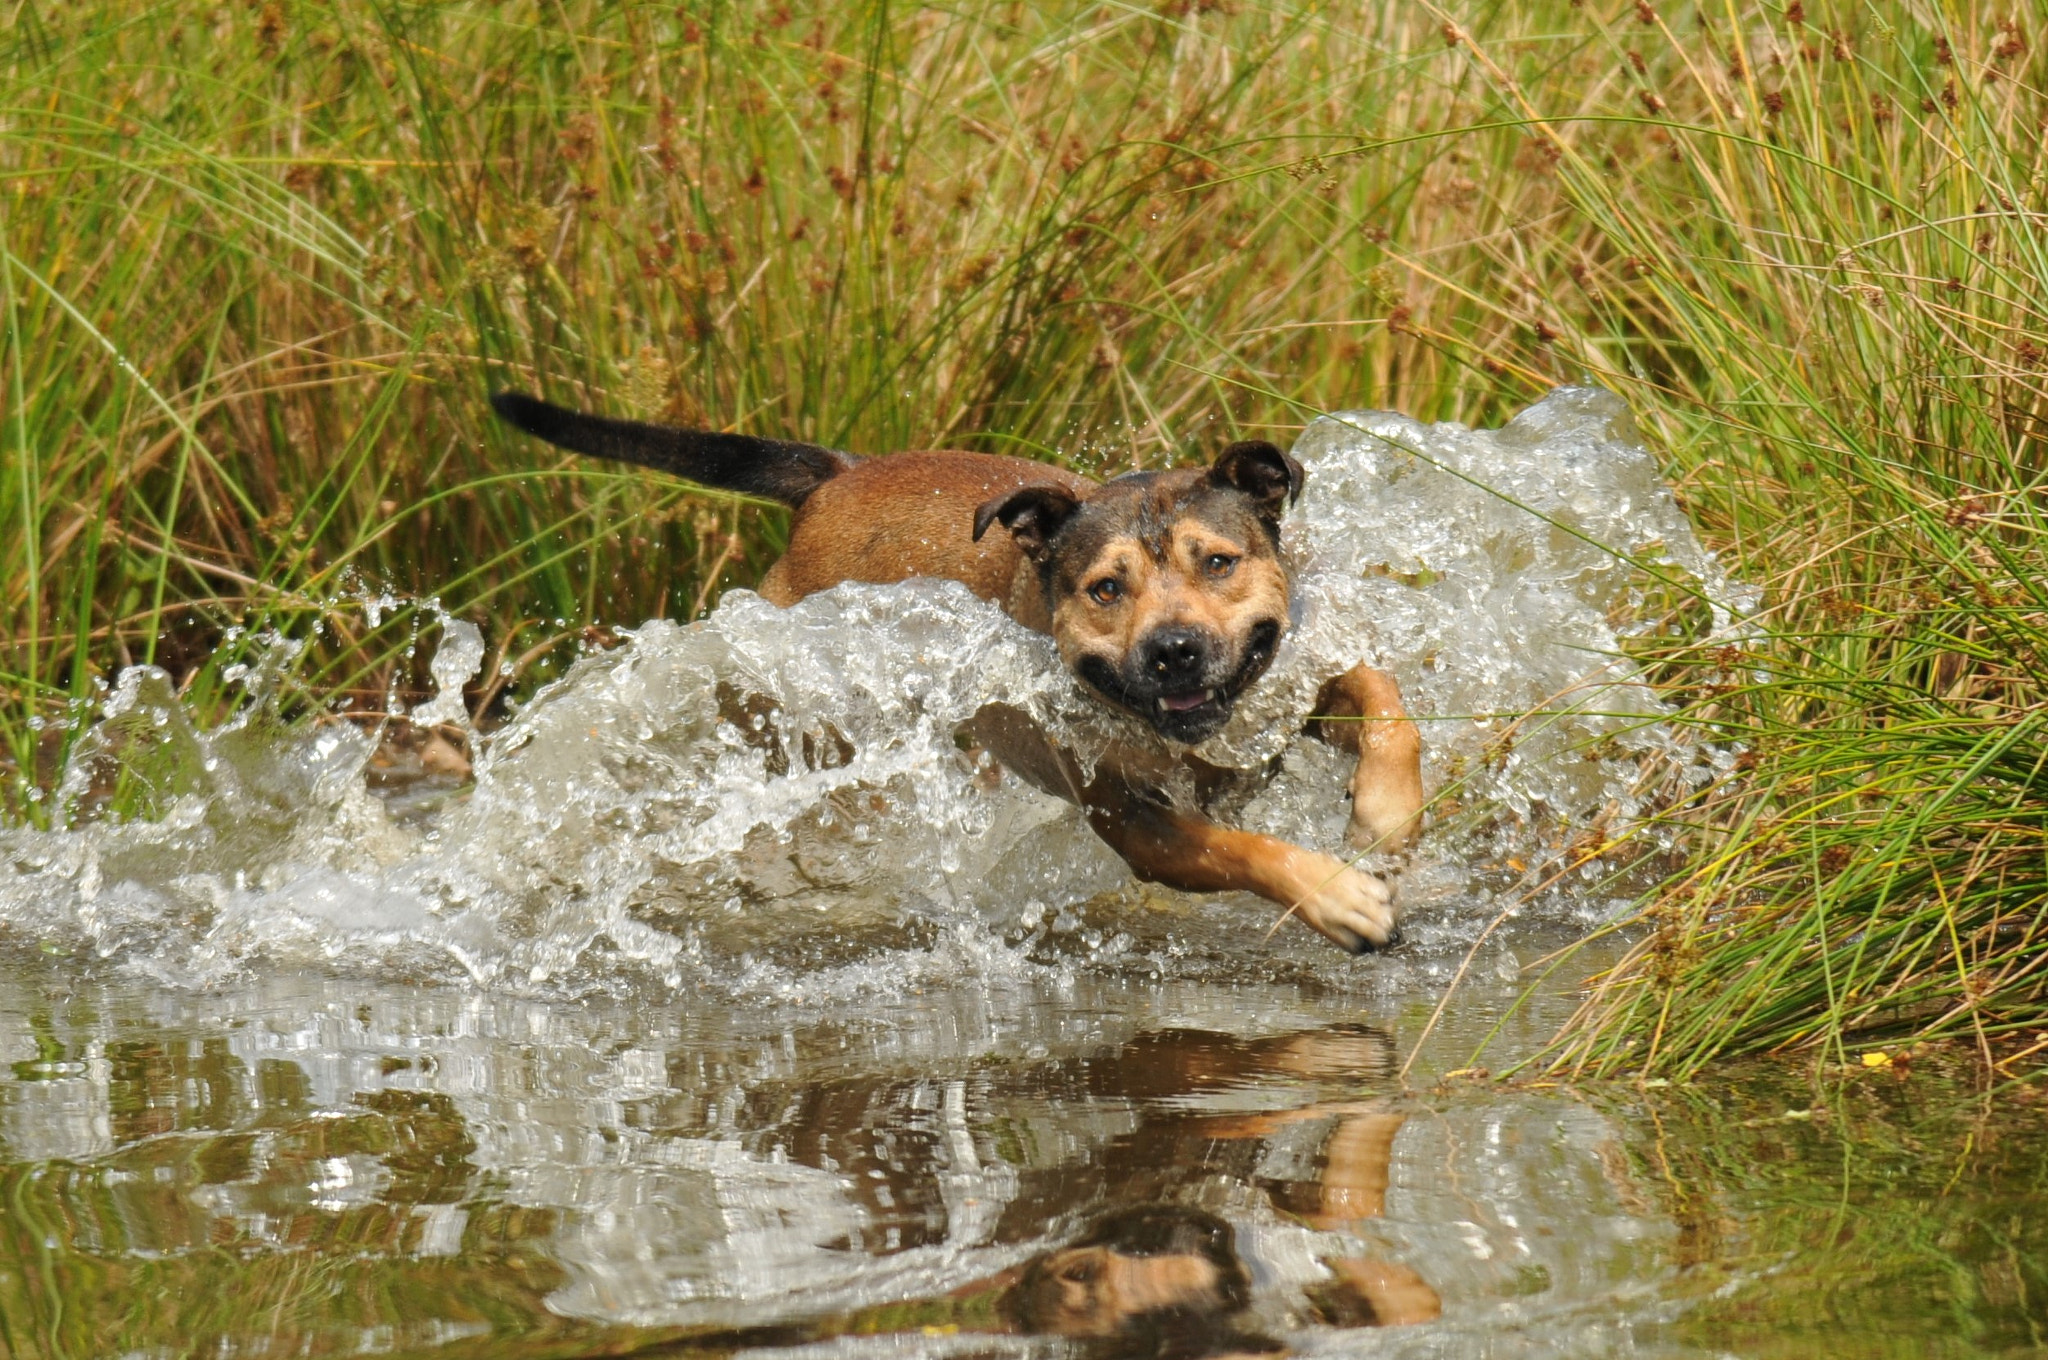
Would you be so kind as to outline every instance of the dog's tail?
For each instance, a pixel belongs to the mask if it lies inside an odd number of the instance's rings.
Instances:
[[[773,500],[796,508],[817,486],[855,465],[855,456],[817,446],[730,433],[698,431],[600,417],[558,407],[517,392],[503,391],[490,398],[497,415],[531,435],[573,452],[650,467],[705,486]]]

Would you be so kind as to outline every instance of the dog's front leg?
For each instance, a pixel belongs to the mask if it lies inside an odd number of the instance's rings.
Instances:
[[[1397,941],[1392,893],[1385,883],[1332,857],[1272,837],[1219,826],[1200,814],[1180,808],[1108,771],[1086,786],[1081,799],[1092,827],[1142,878],[1189,892],[1249,891],[1297,912],[1304,922],[1347,950],[1361,952]]]
[[[1080,804],[1097,834],[1119,854],[1139,877],[1191,892],[1249,891],[1297,912],[1306,923],[1345,949],[1358,952],[1396,940],[1392,894],[1383,882],[1334,858],[1271,837],[1223,827],[1155,792],[1157,784],[1171,777],[1171,768],[1129,753],[1101,760],[1092,779],[1023,712],[1005,705],[988,705],[968,724],[968,734],[1027,782],[1044,791]]]
[[[1424,799],[1420,769],[1420,741],[1414,724],[1405,711],[1396,682],[1386,673],[1361,664],[1328,682],[1321,691],[1310,729],[1320,739],[1359,756],[1350,783],[1353,804],[1349,833],[1350,844],[1361,849],[1396,851],[1410,846],[1420,832]]]

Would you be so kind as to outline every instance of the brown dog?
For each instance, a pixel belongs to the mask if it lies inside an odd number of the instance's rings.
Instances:
[[[523,430],[571,451],[658,468],[702,485],[778,501],[795,509],[788,549],[759,583],[760,595],[781,606],[843,582],[893,583],[920,576],[958,580],[1026,626],[1052,635],[1063,659],[1089,693],[1143,721],[1172,747],[1118,749],[1086,772],[1020,711],[991,706],[972,723],[973,735],[1022,778],[1083,806],[1095,831],[1143,878],[1190,891],[1248,890],[1298,912],[1305,922],[1348,950],[1362,951],[1397,939],[1392,895],[1383,882],[1325,854],[1218,825],[1199,811],[1229,775],[1181,750],[1221,729],[1241,694],[1265,672],[1287,624],[1291,580],[1279,547],[1280,516],[1301,490],[1302,468],[1270,442],[1232,443],[1210,468],[1131,474],[1101,485],[1051,465],[1003,456],[943,450],[864,458],[805,444],[604,419],[507,392],[492,398],[497,413]],[[1360,848],[1399,849],[1420,829],[1420,744],[1391,678],[1362,664],[1326,683],[1310,727],[1318,737],[1359,756],[1351,782],[1351,841]]]

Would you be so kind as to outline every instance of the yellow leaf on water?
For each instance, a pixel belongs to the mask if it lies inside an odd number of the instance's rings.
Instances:
[[[1892,1059],[1889,1054],[1882,1052],[1867,1052],[1862,1055],[1861,1062],[1867,1068],[1876,1068],[1890,1066]]]

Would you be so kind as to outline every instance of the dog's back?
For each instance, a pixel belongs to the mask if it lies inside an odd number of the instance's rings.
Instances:
[[[1091,482],[1051,465],[1013,457],[956,451],[908,452],[861,461],[815,489],[792,523],[788,553],[764,576],[759,591],[773,602],[784,605],[845,580],[891,583],[922,576],[959,580],[980,596],[999,604],[1028,626],[1049,630],[1043,596],[1014,539],[1007,533],[974,537],[975,511],[990,500],[1029,486],[1058,486],[1081,495]]]
[[[491,401],[499,415],[526,432],[573,452],[651,467],[702,485],[781,502],[795,509],[788,550],[760,581],[760,594],[781,606],[845,581],[890,584],[921,576],[958,580],[1034,628],[1049,628],[1044,602],[1013,538],[1006,533],[975,538],[975,510],[994,498],[1031,486],[1056,486],[1082,495],[1092,482],[1052,465],[1013,457],[956,451],[910,452],[869,459],[813,445],[730,433],[695,431],[606,418],[561,408],[518,393],[500,392]]]

